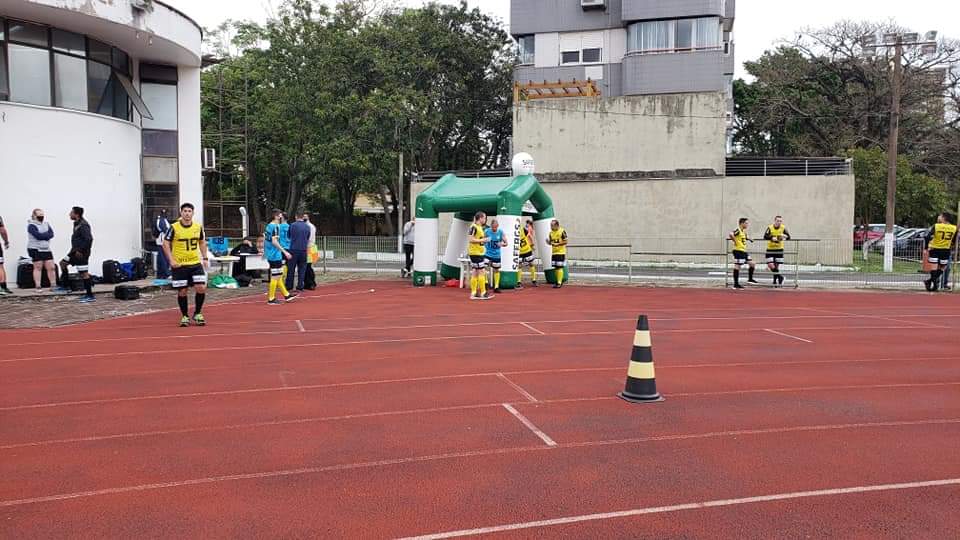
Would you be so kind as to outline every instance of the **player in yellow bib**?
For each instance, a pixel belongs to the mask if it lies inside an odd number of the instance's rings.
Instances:
[[[747,242],[752,242],[748,235],[747,230],[749,226],[749,219],[744,217],[739,219],[738,228],[728,235],[728,240],[732,241],[733,245],[732,253],[734,260],[734,268],[733,273],[735,289],[741,289],[745,288],[739,282],[741,266],[745,264],[748,265],[748,281],[751,283],[757,283],[754,279],[755,265],[747,249]]]
[[[486,244],[489,240],[485,233],[486,217],[485,212],[477,212],[468,231],[468,245],[467,250],[471,267],[471,277],[470,281],[471,291],[470,300],[485,300],[491,298],[486,292],[486,278],[484,270],[486,266]]]
[[[193,221],[194,207],[191,203],[184,203],[180,209],[180,219],[171,225],[164,239],[163,250],[172,267],[172,287],[178,291],[178,304],[182,315],[180,323],[181,327],[189,326],[191,320],[188,314],[188,294],[190,286],[195,289],[195,308],[193,322],[199,326],[206,325],[202,310],[205,297],[207,280],[206,267],[208,263],[208,255],[205,235],[202,225]]]
[[[947,213],[943,213],[938,216],[937,223],[926,233],[929,239],[928,248],[928,261],[936,266],[930,273],[930,278],[924,281],[926,291],[937,291],[940,286],[940,278],[951,256],[951,252],[957,237],[957,225],[953,224],[954,216]]]
[[[534,233],[532,221],[527,220],[523,231],[521,231],[519,243],[519,260],[516,289],[523,289],[522,280],[523,268],[528,268],[530,274],[532,287],[538,287],[535,262],[534,245]]]
[[[773,223],[765,231],[764,238],[767,242],[766,259],[768,267],[773,274],[773,285],[776,287],[782,286],[784,279],[783,275],[779,273],[780,265],[784,263],[784,242],[790,240],[791,236],[784,223],[782,216],[777,215]]]
[[[556,282],[553,288],[562,288],[564,280],[564,269],[566,265],[566,252],[568,241],[567,233],[560,225],[558,220],[555,219],[551,221],[551,230],[547,241],[547,245],[551,246],[552,258],[552,265],[556,272]]]

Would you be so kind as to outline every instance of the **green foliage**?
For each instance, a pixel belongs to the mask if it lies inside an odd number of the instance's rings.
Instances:
[[[926,226],[934,222],[938,213],[951,210],[956,206],[951,200],[943,183],[934,177],[914,171],[907,157],[900,156],[898,160],[897,173],[896,214],[898,225],[918,227]],[[853,161],[856,183],[856,206],[855,215],[869,223],[882,223],[885,217],[887,174],[887,154],[879,149],[854,149],[847,154]]]
[[[243,50],[203,73],[205,146],[210,146],[222,122],[232,130],[246,123],[246,147],[239,136],[224,147],[224,164],[248,162],[247,171],[227,170],[230,189],[246,184],[257,221],[269,208],[279,207],[291,212],[305,205],[319,209],[334,201],[346,233],[350,233],[354,202],[358,193],[373,193],[396,199],[397,157],[404,152],[409,169],[483,168],[506,163],[510,123],[512,53],[508,36],[499,23],[475,9],[431,3],[417,9],[386,11],[372,15],[367,2],[359,0],[340,1],[332,11],[316,0],[284,0],[276,18],[261,26],[241,22],[220,28],[221,35],[232,32],[229,45]],[[228,51],[221,38],[220,54]]]

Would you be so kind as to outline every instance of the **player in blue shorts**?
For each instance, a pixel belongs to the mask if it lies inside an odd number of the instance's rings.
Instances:
[[[497,219],[492,219],[490,227],[486,228],[485,233],[488,240],[485,246],[485,259],[487,264],[492,268],[493,276],[493,285],[495,294],[501,292],[499,286],[501,278],[501,248],[507,246],[503,230],[499,228],[499,224]]]

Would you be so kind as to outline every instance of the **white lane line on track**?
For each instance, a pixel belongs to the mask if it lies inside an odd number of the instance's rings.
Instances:
[[[960,423],[960,418],[926,420],[802,426],[676,435],[654,436],[644,438],[568,443],[552,446],[532,446],[461,452],[335,465],[207,477],[161,483],[145,484],[10,500],[0,500],[0,508],[118,494],[148,491],[171,488],[213,484],[234,481],[284,477],[397,465],[484,456],[516,454],[537,451],[551,451],[558,448],[575,448],[618,445],[680,440],[692,440],[725,437],[755,436],[773,434],[895,427],[956,424]]]
[[[770,329],[764,329],[764,331],[777,335],[789,338],[795,340],[807,343],[813,343],[813,341],[802,338],[785,333]]]
[[[526,390],[511,380],[502,372],[498,372],[497,376],[513,388],[530,402],[537,403],[538,401],[535,397]]]
[[[545,335],[545,333],[525,322],[520,322],[518,323],[529,329],[539,334],[540,335]]]
[[[73,344],[160,340],[168,341],[175,340],[206,339],[220,337],[240,337],[264,335],[286,335],[304,332],[309,333],[366,332],[377,330],[426,330],[440,328],[499,326],[510,323],[520,324],[541,335],[546,334],[529,324],[609,323],[636,322],[636,317],[626,318],[561,319],[557,320],[521,321],[473,322],[392,326],[358,326],[354,327],[305,329],[301,330],[303,321],[312,322],[322,319],[299,319],[297,330],[286,330],[194,333],[179,335],[157,335],[71,340],[56,339],[56,344]],[[862,316],[842,314],[809,308],[808,311],[815,311],[825,313],[821,315],[773,316],[705,317],[674,317],[670,318],[656,317],[648,318],[652,322],[728,321],[751,320],[771,320],[784,321],[795,320],[865,318],[942,329],[946,327],[911,321],[904,321],[877,316]],[[43,341],[13,342],[3,344],[8,347],[21,346],[49,345],[51,340]],[[906,317],[942,317],[931,315],[902,315]],[[837,329],[871,328],[869,327],[838,327]],[[702,331],[722,331],[726,329],[704,329]],[[666,329],[659,332],[683,331]],[[694,329],[689,331],[701,331]]]
[[[503,403],[502,406],[522,423],[532,432],[538,437],[549,447],[556,447],[557,443],[540,429],[531,421],[525,416],[508,403]]]
[[[525,336],[529,338],[546,337],[621,335],[630,335],[630,331],[557,332],[546,334],[510,334],[443,336],[370,340],[360,340],[333,342],[321,342],[215,347],[188,349],[179,349],[183,353],[198,352],[214,352],[241,350],[253,350],[360,345],[452,340],[464,340],[487,337],[512,337]],[[103,353],[92,353],[69,355],[55,355],[13,358],[0,360],[0,364],[19,362],[64,359],[130,356],[162,354],[155,349],[150,350]],[[740,333],[766,330],[763,328],[708,328],[704,329],[667,329],[654,331],[657,334],[716,333]],[[832,326],[830,327],[789,327],[785,330],[834,332],[890,329],[903,330],[904,326],[872,326],[840,327]],[[938,329],[917,326],[909,329],[916,331]],[[273,334],[280,334],[284,332],[269,332]]]
[[[630,510],[590,514],[469,529],[408,537],[400,540],[440,540],[458,537],[479,535],[563,525],[586,522],[701,509],[807,498],[903,490],[960,485],[960,478],[902,483],[869,485],[774,494],[728,499],[721,499],[664,506],[639,508]]]

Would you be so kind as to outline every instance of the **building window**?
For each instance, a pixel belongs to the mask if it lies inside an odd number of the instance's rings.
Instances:
[[[633,53],[664,53],[703,50],[717,50],[721,49],[720,36],[720,19],[716,17],[703,17],[705,18],[670,20],[646,21],[634,23],[628,26],[627,51]]]
[[[86,63],[84,59],[64,54],[56,53],[54,57],[54,106],[84,111],[88,110]]]
[[[38,105],[49,106],[51,99],[50,72],[50,55],[49,50],[9,43],[8,45],[10,85],[10,101]]]
[[[600,63],[602,60],[602,48],[586,48],[582,50],[582,63],[586,64],[589,63]]]
[[[143,119],[143,129],[177,130],[178,126],[177,119],[177,85],[149,83],[142,83],[140,92],[145,104],[153,116],[153,120]]]
[[[0,100],[5,100],[9,99],[9,89],[7,75],[6,57],[5,30],[6,24],[4,19],[0,18]]]
[[[580,50],[575,51],[565,51],[561,52],[561,64],[580,64]]]
[[[178,135],[176,131],[167,131],[149,130],[145,129],[142,131],[143,149],[143,156],[168,157],[176,157],[178,154]]]
[[[9,40],[25,44],[43,47],[49,47],[49,39],[47,27],[16,21],[9,21]]]
[[[130,83],[124,84],[124,78],[130,76],[130,58],[124,51],[77,33],[26,22],[0,19],[0,98],[16,102],[86,111],[127,120],[131,120],[130,99],[145,118],[150,116]]]
[[[52,33],[53,47],[56,51],[63,52],[75,55],[82,56],[86,56],[86,42],[84,36],[70,32],[57,29],[53,29]]]
[[[519,54],[520,64],[531,65],[535,63],[535,36],[530,35],[528,36],[522,36],[518,38]]]

